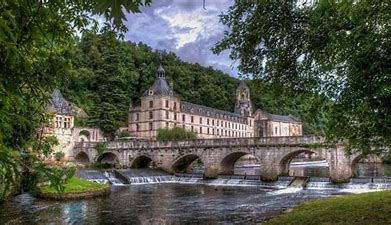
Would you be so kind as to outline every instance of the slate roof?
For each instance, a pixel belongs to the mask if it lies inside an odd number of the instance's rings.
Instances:
[[[152,95],[162,95],[179,97],[179,95],[170,89],[172,88],[170,87],[165,79],[161,77],[160,77],[158,78],[157,78],[152,86],[142,94],[144,95],[142,96],[146,96],[150,95],[151,90],[152,92],[151,96]]]
[[[237,88],[237,90],[245,88],[245,89],[249,89],[245,82],[243,81],[241,81]]]
[[[287,122],[296,123],[301,122],[298,119],[290,115],[283,115],[269,114],[269,119],[273,121]]]
[[[51,97],[47,106],[46,107],[46,111],[50,112],[54,112],[58,115],[67,115],[71,116],[74,114],[72,110],[71,104],[66,100],[58,89],[54,89],[54,90],[51,95]]]
[[[234,121],[239,122],[241,122],[239,120],[246,118],[239,114],[225,111],[209,107],[196,104],[187,102],[182,102],[181,108],[181,112],[191,113],[192,114],[210,117],[221,119]],[[221,115],[226,116],[228,117],[226,118],[222,118]],[[248,120],[243,120],[242,124],[243,123],[244,123]],[[236,118],[236,120],[234,119],[232,118]]]

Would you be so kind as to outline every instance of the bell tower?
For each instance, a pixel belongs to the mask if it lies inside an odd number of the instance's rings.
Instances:
[[[249,117],[252,116],[252,106],[250,98],[250,91],[248,87],[244,82],[245,81],[241,81],[241,82],[237,88],[236,91],[236,100],[234,112],[240,114],[240,115]]]

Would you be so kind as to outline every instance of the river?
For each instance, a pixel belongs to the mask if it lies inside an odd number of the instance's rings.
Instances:
[[[287,188],[289,181],[282,178],[279,182],[271,183],[264,183],[258,180],[229,179],[223,178],[207,181],[195,177],[175,178],[155,171],[151,172],[141,169],[142,177],[136,170],[123,170],[124,174],[132,178],[136,185],[113,185],[111,196],[92,199],[61,202],[51,201],[34,198],[28,194],[22,194],[0,205],[0,224],[131,224],[256,224],[295,206],[300,203],[312,199],[316,199],[353,192],[362,192],[387,189],[391,187],[391,183],[386,179],[377,179],[377,182],[373,183],[367,179],[357,179],[348,184],[342,185],[332,185],[324,178],[318,178],[309,183],[307,188]],[[108,172],[100,173],[109,176]]]

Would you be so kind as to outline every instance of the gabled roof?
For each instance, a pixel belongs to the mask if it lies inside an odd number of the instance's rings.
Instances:
[[[279,115],[273,114],[269,114],[269,118],[273,121],[290,122],[294,123],[301,122],[298,119],[290,115],[286,116],[287,115]]]
[[[264,116],[263,118],[267,117],[267,120],[282,122],[299,123],[301,123],[301,121],[297,118],[291,115],[282,115],[272,114],[267,112],[260,109],[258,109],[254,114],[255,118],[263,120],[265,120],[256,116],[260,114]]]
[[[47,106],[46,107],[46,111],[49,112],[54,112],[58,115],[67,115],[71,116],[74,114],[72,110],[71,104],[66,100],[58,89],[54,89],[54,90],[51,95],[51,97]]]

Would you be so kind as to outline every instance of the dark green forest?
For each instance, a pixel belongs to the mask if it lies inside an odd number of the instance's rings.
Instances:
[[[235,92],[240,80],[210,67],[187,63],[178,58],[174,53],[154,50],[144,43],[134,43],[118,39],[114,33],[108,32],[101,34],[89,32],[83,35],[81,39],[77,40],[72,64],[73,68],[70,74],[65,80],[64,85],[60,88],[67,99],[73,102],[86,111],[89,116],[87,120],[77,120],[77,125],[90,126],[99,126],[107,135],[112,137],[117,129],[121,126],[126,126],[128,114],[128,108],[131,101],[133,105],[139,104],[139,99],[142,94],[154,81],[156,77],[156,70],[161,62],[166,71],[166,79],[174,84],[174,90],[181,95],[181,100],[229,111],[233,111],[235,96]],[[295,93],[283,87],[276,90],[266,83],[259,80],[248,80],[247,82],[251,90],[254,109],[260,108],[271,113],[280,114],[291,114],[300,118],[306,122],[305,128],[307,133],[316,133],[321,123],[321,116],[314,121],[309,120],[309,116],[314,110],[310,108],[308,103],[320,98],[318,96],[306,93]]]

